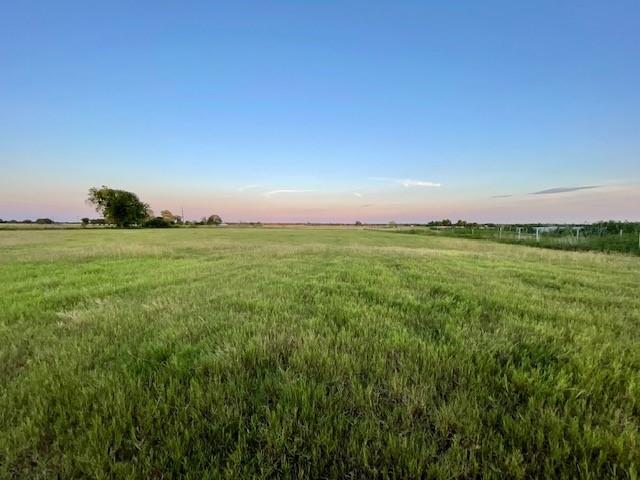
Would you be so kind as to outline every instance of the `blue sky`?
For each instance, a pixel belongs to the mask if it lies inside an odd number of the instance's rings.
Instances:
[[[65,221],[92,214],[83,201],[90,186],[105,185],[133,190],[157,210],[184,208],[188,218],[217,212],[227,220],[300,221],[423,221],[444,216],[484,221],[579,221],[605,218],[640,219],[640,1],[591,2],[41,2],[4,2],[0,18],[0,218],[48,216]]]

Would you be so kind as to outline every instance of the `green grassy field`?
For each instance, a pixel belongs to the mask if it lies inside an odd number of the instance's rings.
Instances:
[[[546,250],[484,241],[350,229],[221,229],[0,231],[0,478],[460,478],[464,477],[637,478],[640,461],[640,257]]]

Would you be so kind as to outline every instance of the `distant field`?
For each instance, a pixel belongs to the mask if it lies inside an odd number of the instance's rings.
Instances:
[[[157,230],[0,230],[0,478],[459,478],[463,477],[636,478],[640,467],[640,257],[549,250],[477,240],[350,229],[181,229]]]

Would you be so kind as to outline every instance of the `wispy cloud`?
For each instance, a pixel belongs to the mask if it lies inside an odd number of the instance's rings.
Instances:
[[[365,205],[360,205],[361,208],[366,208],[374,206],[374,204],[363,204]]]
[[[355,197],[362,198],[363,196],[363,194],[358,192],[354,192],[353,194]]]
[[[513,195],[511,194],[506,194],[502,195],[494,195],[489,198],[493,198],[498,199],[501,198],[506,198],[513,197]]]
[[[440,187],[441,185],[442,184],[438,183],[427,181],[408,179],[406,179],[400,182],[403,186],[408,188],[413,187]]]
[[[274,196],[274,195],[287,194],[308,193],[318,191],[316,190],[312,190],[290,189],[281,189],[279,190],[273,190],[265,193],[264,195],[268,198]]]
[[[240,192],[243,192],[249,190],[254,189],[259,187],[259,185],[253,184],[248,184],[250,185],[245,185],[238,188],[239,193]]]
[[[547,189],[535,192],[531,192],[530,195],[542,195],[563,193],[572,192],[582,190],[599,188],[601,185],[590,185],[588,186],[566,187],[559,187]]]
[[[384,177],[370,177],[370,179],[374,180],[392,182],[401,185],[406,188],[421,187],[441,187],[441,184],[435,182],[422,180],[410,179],[403,179]]]

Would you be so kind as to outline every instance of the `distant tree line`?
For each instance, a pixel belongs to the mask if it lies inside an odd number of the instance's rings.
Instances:
[[[593,223],[589,227],[600,232],[605,233],[618,233],[621,231],[624,233],[634,233],[640,230],[640,222],[616,221],[610,220],[608,221],[601,221]]]
[[[162,210],[159,216],[155,216],[148,204],[141,201],[136,194],[127,191],[109,188],[105,185],[100,188],[93,187],[89,191],[87,203],[95,207],[96,211],[104,217],[100,219],[92,220],[86,217],[82,219],[82,225],[97,224],[115,225],[120,228],[136,227],[159,228],[166,228],[177,225],[219,225],[224,223],[219,215],[213,214],[208,217],[204,217],[199,221],[194,222],[186,221],[179,215],[174,215],[170,210]]]
[[[52,224],[56,223],[51,219],[47,218],[39,218],[35,220],[27,219],[25,219],[20,221],[16,220],[6,220],[0,219],[0,224],[4,223],[11,224]]]
[[[92,225],[104,225],[107,223],[106,222],[104,218],[99,218],[91,219],[87,217],[81,218],[81,222],[83,226]]]
[[[562,224],[550,222],[551,223],[512,223],[508,224],[471,222],[463,220],[458,220],[455,223],[448,219],[430,221],[422,225],[430,227],[478,227],[495,228],[499,227],[508,228],[521,228],[525,230],[533,230],[537,227],[548,226],[556,226],[558,233],[564,229],[571,229],[575,227],[581,227],[585,232],[593,234],[620,233],[632,233],[640,231],[640,222],[607,220],[590,223],[572,223]]]
[[[475,222],[469,222],[465,220],[460,219],[454,223],[449,219],[443,219],[441,220],[435,220],[430,222],[425,225],[430,226],[442,226],[449,227],[453,226],[460,227],[476,227],[480,225]]]

